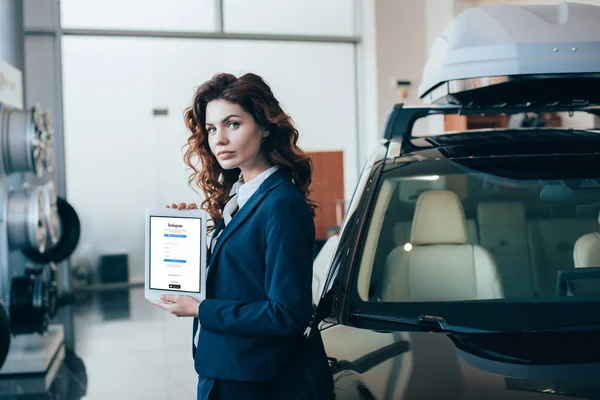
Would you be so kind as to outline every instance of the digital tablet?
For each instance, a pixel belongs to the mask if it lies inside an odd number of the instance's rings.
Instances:
[[[203,210],[180,210],[164,208],[165,209],[146,209],[145,221],[146,225],[145,236],[145,297],[150,301],[160,301],[161,294],[171,294],[188,295],[203,301],[205,297],[207,236],[207,212]]]

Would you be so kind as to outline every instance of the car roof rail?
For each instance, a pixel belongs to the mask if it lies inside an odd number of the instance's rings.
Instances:
[[[394,106],[392,110],[388,115],[384,131],[384,139],[390,140],[395,139],[401,139],[401,141],[410,140],[415,122],[419,119],[434,115],[495,115],[508,114],[531,113],[558,112],[586,112],[600,117],[600,105],[590,105],[582,103],[574,103],[566,105],[557,105],[553,104],[545,105],[489,106],[436,105],[426,106],[405,106],[403,102]]]

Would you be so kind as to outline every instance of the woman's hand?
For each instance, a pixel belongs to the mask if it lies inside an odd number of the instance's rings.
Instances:
[[[161,302],[151,302],[155,305],[179,317],[198,317],[198,309],[200,302],[198,299],[185,295],[161,295]]]
[[[198,206],[194,203],[187,204],[183,202],[182,203],[176,204],[177,203],[173,203],[170,205],[166,204],[166,208],[170,208],[180,210],[189,209],[187,210],[194,209],[198,209]]]
[[[192,297],[183,295],[161,295],[161,302],[151,302],[155,305],[179,317],[185,316],[192,317],[198,317],[198,309],[200,301]],[[187,204],[183,202],[178,204],[174,203],[170,205],[166,204],[166,208],[181,210],[185,210],[198,209],[198,206],[194,203]]]

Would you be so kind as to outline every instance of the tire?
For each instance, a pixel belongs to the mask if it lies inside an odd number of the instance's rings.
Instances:
[[[73,207],[62,197],[57,197],[57,209],[61,224],[62,230],[61,237],[56,245],[42,253],[30,249],[22,251],[24,255],[33,261],[41,264],[51,262],[58,263],[70,257],[75,250],[79,241],[81,231],[80,222],[77,214]]]
[[[6,359],[10,345],[11,337],[10,322],[3,306],[0,303],[0,367],[1,369]]]

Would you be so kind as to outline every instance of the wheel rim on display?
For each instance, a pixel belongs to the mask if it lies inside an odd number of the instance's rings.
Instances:
[[[44,134],[42,138],[44,145],[44,166],[47,171],[52,172],[54,168],[54,132],[52,120],[50,112],[47,111],[43,113],[44,129]]]
[[[28,111],[19,111],[15,110],[7,112],[7,121],[3,130],[3,152],[4,166],[7,173],[22,172],[33,172],[39,177],[43,176],[45,152],[43,140],[44,135],[44,120],[38,107],[37,106]]]
[[[59,239],[55,246],[51,248],[47,248],[44,253],[29,249],[23,250],[24,255],[34,262],[42,264],[50,262],[60,262],[68,258],[75,250],[78,244],[81,230],[79,218],[74,208],[63,198],[57,196],[57,204]]]
[[[42,253],[46,250],[47,234],[47,225],[45,211],[48,207],[46,203],[50,201],[40,186],[30,191],[23,190],[11,192],[8,197],[8,235],[9,247],[14,250],[17,249],[31,249],[36,251]]]
[[[30,208],[30,213],[38,212],[36,235],[32,237],[30,243],[30,247],[38,246],[41,252],[45,252],[48,237],[47,236],[48,229],[46,216],[45,211],[47,208],[48,199],[46,197],[44,191],[37,187],[34,193],[38,193],[36,197],[38,205],[34,208]]]
[[[48,229],[47,234],[48,241],[47,248],[53,248],[57,243],[60,236],[60,220],[57,207],[57,196],[54,184],[50,182],[43,187],[46,198],[45,204],[45,215],[47,219],[46,224]]]

